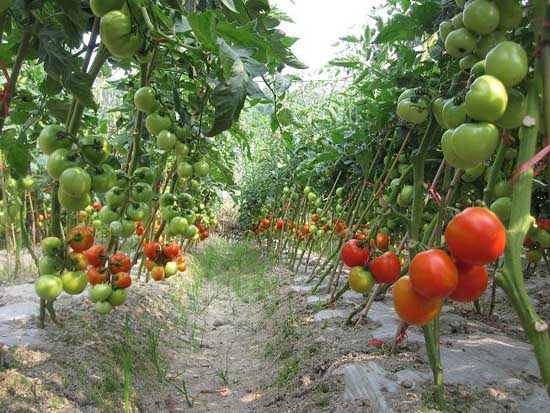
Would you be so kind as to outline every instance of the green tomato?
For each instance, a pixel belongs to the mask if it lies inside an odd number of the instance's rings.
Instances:
[[[48,158],[46,165],[46,169],[49,176],[54,180],[58,180],[63,172],[67,169],[73,167],[78,166],[79,162],[77,161],[78,157],[66,149],[62,148],[54,151]]]
[[[190,224],[194,223],[196,219],[196,215],[194,211],[191,209],[188,209],[184,210],[182,215],[187,221]]]
[[[100,21],[100,33],[102,41],[113,56],[123,58],[130,57],[142,48],[144,40],[140,34],[132,33],[132,22],[129,16],[122,11],[114,10],[104,15]]]
[[[397,115],[403,120],[414,124],[418,124],[422,123],[426,121],[429,115],[429,103],[426,99],[422,98],[415,98],[411,97],[411,98],[404,99],[399,102],[397,108]]]
[[[169,224],[170,230],[172,233],[180,235],[184,235],[189,225],[186,219],[182,217],[177,216],[173,218],[172,218]]]
[[[55,150],[60,149],[70,149],[72,142],[69,137],[65,132],[65,128],[63,126],[55,125],[48,125],[42,129],[39,135],[38,140],[38,145],[40,149],[44,154],[48,155],[52,154]]]
[[[134,234],[135,230],[136,230],[137,224],[136,222],[131,220],[123,219],[121,222],[122,227],[120,235],[123,238],[127,238]]]
[[[530,238],[537,243],[543,248],[550,248],[550,231],[542,229],[543,228],[536,228],[531,232],[530,237]]]
[[[460,28],[452,31],[447,37],[445,43],[445,47],[449,55],[456,58],[460,58],[471,53],[475,49],[476,45],[476,39],[474,35],[465,28]]]
[[[471,168],[476,165],[470,162],[462,160],[456,153],[454,149],[453,141],[454,129],[449,129],[442,135],[441,142],[441,146],[444,157],[447,162],[452,166],[456,168],[462,169]]]
[[[109,156],[111,152],[109,143],[107,141],[104,137],[95,135],[90,135],[80,140],[79,147],[84,157],[88,162],[93,164],[98,165],[104,161]]]
[[[194,163],[193,164],[193,171],[196,176],[201,177],[207,177],[210,172],[210,167],[208,163],[204,161],[198,161]]]
[[[72,167],[65,170],[61,175],[59,179],[60,190],[73,197],[78,197],[82,196],[87,193],[91,190],[92,181],[90,176],[83,168],[77,167]]]
[[[470,72],[471,68],[478,62],[480,61],[480,59],[477,55],[473,54],[469,54],[461,58],[459,62],[459,68],[463,71],[467,73]]]
[[[147,183],[151,185],[153,184],[155,180],[155,176],[153,170],[149,168],[145,167],[140,167],[135,170],[132,176],[132,179],[136,182],[143,182]]]
[[[159,199],[159,205],[161,208],[169,205],[173,205],[178,201],[177,197],[173,194],[168,192],[163,194],[162,194]]]
[[[113,307],[116,307],[121,305],[124,304],[127,299],[127,293],[126,289],[117,289],[112,292],[108,299],[108,303]]]
[[[474,81],[466,95],[465,102],[465,107],[467,115],[474,120],[493,122],[500,118],[504,114],[508,100],[508,96],[505,87],[501,81],[495,77],[490,75],[483,75]]]
[[[52,275],[40,275],[36,280],[34,285],[35,291],[39,297],[48,301],[52,301],[56,299],[61,293],[63,289],[63,284],[61,280],[58,276]]]
[[[485,62],[486,61],[482,60],[473,65],[470,71],[471,74],[478,77],[484,75],[485,73]]]
[[[449,100],[442,98],[444,97],[437,97],[432,103],[432,112],[436,121],[440,127],[445,128],[447,128],[446,127],[443,121],[443,108],[447,102]]]
[[[514,148],[509,147],[505,149],[504,158],[507,160],[512,160],[516,158],[517,156],[517,150]]]
[[[70,271],[62,274],[61,279],[63,286],[63,290],[67,293],[71,295],[77,295],[83,292],[88,284],[88,279],[86,271]]]
[[[122,9],[125,4],[125,0],[90,0],[90,7],[93,13],[97,17],[102,17],[109,12],[114,10],[118,10]]]
[[[115,186],[117,181],[115,172],[112,167],[106,164],[102,164],[104,165],[94,168],[90,168],[91,176],[92,181],[91,186],[92,191],[98,193],[105,193]]]
[[[49,256],[60,256],[63,252],[63,243],[60,238],[54,237],[47,237],[42,239],[40,243],[42,249],[45,254]]]
[[[478,165],[473,168],[466,169],[464,174],[462,176],[462,180],[465,182],[472,182],[479,178],[481,176],[482,176],[485,170],[485,166],[483,163],[479,163]]]
[[[182,207],[187,209],[192,207],[194,203],[194,198],[188,193],[183,192],[178,195],[178,201]]]
[[[33,177],[31,176],[26,176],[19,181],[19,183],[21,187],[24,191],[29,191],[33,189],[35,184],[35,181]]]
[[[503,223],[507,223],[509,221],[511,213],[511,209],[512,205],[511,198],[507,197],[499,197],[490,205],[490,209]]]
[[[182,158],[186,157],[189,153],[190,149],[188,145],[178,141],[175,145],[174,149],[174,153],[179,157]]]
[[[464,102],[460,104],[456,105],[454,99],[449,99],[445,104],[443,108],[442,117],[443,122],[447,129],[452,129],[456,128],[466,121],[466,114]]]
[[[454,27],[451,21],[444,21],[439,24],[439,36],[442,42],[444,43],[448,35],[454,28]]]
[[[406,206],[410,204],[412,201],[414,194],[414,186],[410,185],[405,185],[402,189],[399,195],[403,204],[402,206]]]
[[[513,89],[508,89],[508,101],[505,112],[503,114],[495,123],[499,126],[505,129],[514,129],[519,127],[523,124],[523,120],[527,114],[527,102],[524,95],[520,91]]]
[[[472,167],[476,166],[478,163],[486,161],[494,152],[499,140],[498,130],[493,124],[480,122],[481,123],[465,123],[455,129],[452,137],[453,149],[457,156],[466,162],[471,163]]]
[[[463,23],[466,28],[474,33],[484,35],[492,32],[496,30],[499,24],[500,18],[500,14],[499,9],[494,2],[487,0],[475,0],[468,3],[464,9],[463,14]]]
[[[178,270],[177,267],[177,263],[174,261],[170,261],[166,263],[164,268],[165,272],[165,277],[167,277],[167,278],[176,274],[177,274]]]
[[[183,235],[186,239],[192,239],[194,236],[198,234],[198,228],[194,225],[189,225]]]
[[[485,65],[486,73],[496,77],[506,86],[511,87],[521,83],[527,74],[528,70],[528,59],[527,54],[520,44],[510,41],[503,41],[494,47],[487,55],[485,59]]]
[[[116,237],[118,236],[122,236],[124,229],[121,221],[117,220],[113,221],[109,224],[109,231],[111,235]]]
[[[522,8],[519,0],[499,0],[496,4],[499,9],[500,14],[500,18],[498,28],[499,30],[508,31],[516,29],[521,23],[523,18],[522,14]]]
[[[153,190],[152,186],[144,182],[138,182],[131,187],[130,192],[130,199],[135,202],[144,202],[146,203],[151,201],[153,196]]]
[[[498,44],[504,41],[508,40],[507,34],[499,31],[495,31],[485,36],[481,37],[476,46],[475,53],[477,56],[484,59],[489,51],[493,48]]]
[[[92,222],[92,227],[97,230],[101,228],[102,226],[102,221],[98,219],[94,219]]]
[[[147,204],[140,202],[133,202],[128,205],[126,209],[126,214],[131,220],[136,221],[142,221],[145,219],[147,210]]]
[[[459,29],[464,27],[463,20],[463,13],[461,12],[451,18],[451,23],[453,28],[455,29]]]
[[[115,173],[116,180],[115,185],[122,189],[126,189],[129,185],[130,181],[130,179],[127,174],[124,171],[118,170]]]
[[[99,301],[95,303],[95,311],[102,315],[106,315],[113,311],[113,306],[107,301]]]
[[[510,182],[503,180],[496,182],[494,189],[494,194],[496,198],[506,197],[510,197],[512,195],[513,189],[512,185]]]
[[[184,178],[191,177],[193,173],[193,167],[190,163],[183,161],[185,162],[179,162],[177,165],[177,172],[178,176]]]
[[[455,0],[455,3],[456,5],[459,9],[463,9],[465,4],[466,0]]]
[[[149,114],[146,118],[145,124],[148,131],[151,135],[155,136],[164,130],[168,130],[171,125],[171,121],[169,116],[165,116],[157,112]]]
[[[163,130],[158,133],[156,141],[158,148],[166,151],[171,150],[174,148],[177,141],[177,136],[167,130]]]
[[[128,198],[127,192],[123,189],[116,186],[113,187],[106,193],[105,198],[108,206],[114,209],[120,207],[127,202]]]
[[[175,205],[169,205],[160,209],[163,217],[166,221],[169,221],[175,217],[180,215],[181,212],[179,208]]]
[[[92,201],[90,193],[85,193],[78,196],[74,196],[65,192],[61,187],[58,192],[58,200],[61,206],[66,209],[70,211],[78,211],[82,210],[88,206]]]
[[[336,196],[339,198],[343,198],[345,194],[345,190],[344,187],[338,187],[335,192]]]
[[[64,267],[63,262],[60,257],[45,255],[39,261],[38,269],[40,275],[48,275],[46,274],[56,275],[60,274]]]
[[[159,106],[156,96],[155,90],[152,87],[146,86],[137,90],[134,96],[134,103],[137,109],[146,113],[150,113],[155,111]]]
[[[109,206],[103,206],[101,210],[99,211],[98,216],[100,220],[103,224],[108,225],[112,223],[114,221],[116,221],[120,219],[120,215]]]
[[[307,195],[308,201],[313,202],[317,200],[317,195],[313,192],[309,192]]]

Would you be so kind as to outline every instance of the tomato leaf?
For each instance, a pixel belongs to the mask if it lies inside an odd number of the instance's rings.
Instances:
[[[216,16],[214,12],[208,11],[209,12],[197,13],[193,13],[187,16],[187,19],[195,35],[204,48],[211,51],[217,50],[217,46],[216,41],[217,37],[216,22]]]

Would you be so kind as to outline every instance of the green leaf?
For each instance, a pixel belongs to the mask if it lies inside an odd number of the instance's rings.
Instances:
[[[215,13],[211,11],[189,14],[187,19],[195,35],[204,48],[212,51],[217,50],[217,46],[216,42],[217,38],[216,23],[216,17]]]
[[[76,72],[69,75],[65,78],[63,82],[63,86],[74,95],[81,105],[85,107],[93,108],[97,108],[92,91],[92,86],[93,82],[91,78],[88,74],[80,72]]]
[[[280,110],[277,115],[279,121],[282,126],[289,126],[292,121],[292,113],[290,109],[286,108]]]

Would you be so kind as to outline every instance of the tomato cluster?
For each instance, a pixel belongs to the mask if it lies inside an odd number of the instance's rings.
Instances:
[[[144,264],[146,268],[150,273],[152,278],[156,281],[160,281],[175,275],[178,271],[183,272],[187,269],[186,262],[186,258],[182,255],[179,244],[175,242],[162,246],[160,243],[154,242],[149,242],[144,245],[143,251],[147,259]]]
[[[395,284],[393,290],[394,307],[401,319],[412,325],[423,325],[434,319],[439,313],[446,297],[459,302],[474,301],[482,295],[488,284],[487,264],[496,260],[504,251],[506,243],[506,236],[504,227],[496,215],[484,208],[472,207],[464,210],[455,216],[448,224],[445,231],[445,242],[452,256],[440,249],[431,249],[417,254],[411,261],[407,276],[400,278]]]

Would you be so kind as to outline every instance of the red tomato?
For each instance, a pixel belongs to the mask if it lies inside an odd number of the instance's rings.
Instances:
[[[143,235],[145,231],[145,228],[142,226],[137,226],[135,231],[136,235]]]
[[[185,263],[185,262],[179,262],[178,261],[177,266],[178,271],[183,272],[187,269],[187,267]]]
[[[393,252],[387,252],[382,255],[372,260],[370,264],[370,270],[377,283],[386,283],[390,284],[393,283],[399,279],[401,268],[399,257]]]
[[[208,231],[205,231],[200,234],[200,239],[203,240],[207,239],[209,236],[209,235]]]
[[[443,299],[439,298],[428,299],[418,294],[413,290],[409,276],[403,276],[393,286],[392,294],[393,296],[394,307],[397,313],[402,320],[412,325],[421,326],[431,321],[440,313],[443,303]]]
[[[92,203],[92,207],[97,211],[101,210],[102,206],[101,202],[99,201],[95,201]]]
[[[206,229],[205,225],[202,223],[198,225],[198,231],[201,233],[205,231]]]
[[[85,251],[84,253],[89,264],[93,266],[102,266],[106,263],[108,258],[106,248],[100,245],[94,245]]]
[[[340,256],[345,265],[349,266],[347,267],[361,266],[365,265],[369,259],[369,251],[359,240],[354,239],[346,242],[342,248]]]
[[[266,227],[268,227],[270,225],[271,221],[267,218],[266,218],[262,220],[262,224]]]
[[[113,286],[119,288],[123,289],[128,288],[131,284],[132,280],[130,275],[126,272],[120,272],[113,275],[112,282]]]
[[[344,222],[341,220],[337,222],[335,226],[335,231],[338,233],[344,230],[345,226]]]
[[[120,272],[129,272],[132,266],[130,258],[126,254],[122,253],[116,253],[110,257],[110,270],[112,274],[116,274]]]
[[[388,246],[389,244],[390,238],[388,234],[382,232],[378,232],[376,236],[376,243],[379,250],[383,252],[387,251]]]
[[[484,265],[495,261],[504,251],[506,244],[506,236],[505,229],[501,222],[495,214],[488,209],[477,207],[471,207],[465,209],[453,218],[449,223],[445,231],[445,239],[447,246],[454,257],[463,262],[474,265]]]
[[[95,285],[101,283],[107,282],[109,279],[109,272],[106,268],[100,267],[92,267],[88,269],[87,274],[88,280],[90,284]]]
[[[361,241],[365,240],[367,237],[368,236],[364,233],[360,233],[355,235],[354,239]]]
[[[450,256],[442,250],[438,249],[432,249],[417,254],[412,260],[409,267],[409,273],[411,285],[415,292],[424,297],[429,299],[434,298],[444,298],[453,292],[457,285],[458,281],[458,271]]]
[[[276,226],[277,230],[281,231],[282,229],[283,231],[284,225],[284,221],[281,219],[280,218],[277,222]]]
[[[309,234],[310,230],[309,225],[305,224],[307,225],[304,225],[303,230],[304,234],[307,234],[305,235]]]
[[[175,242],[172,242],[172,243],[164,247],[162,251],[165,257],[171,260],[175,259],[176,258],[180,255],[180,249],[179,245]]]
[[[146,257],[153,261],[160,257],[161,253],[161,245],[158,243],[154,242],[150,242],[146,244],[145,244],[143,249]]]
[[[68,241],[70,246],[74,250],[72,251],[80,252],[84,251],[88,249],[92,246],[94,240],[93,229],[83,225],[74,227],[66,233],[66,237]]]
[[[537,222],[537,226],[542,229],[549,230],[550,230],[550,219],[538,219]]]
[[[459,261],[455,261],[455,264],[458,271],[458,283],[456,289],[450,294],[449,298],[455,301],[464,302],[468,302],[476,300],[480,297],[486,289],[488,284],[488,273],[485,265],[471,265],[463,263]]]
[[[155,265],[151,270],[151,274],[152,278],[156,281],[160,281],[164,279],[165,277],[165,273],[164,266],[160,265]]]

